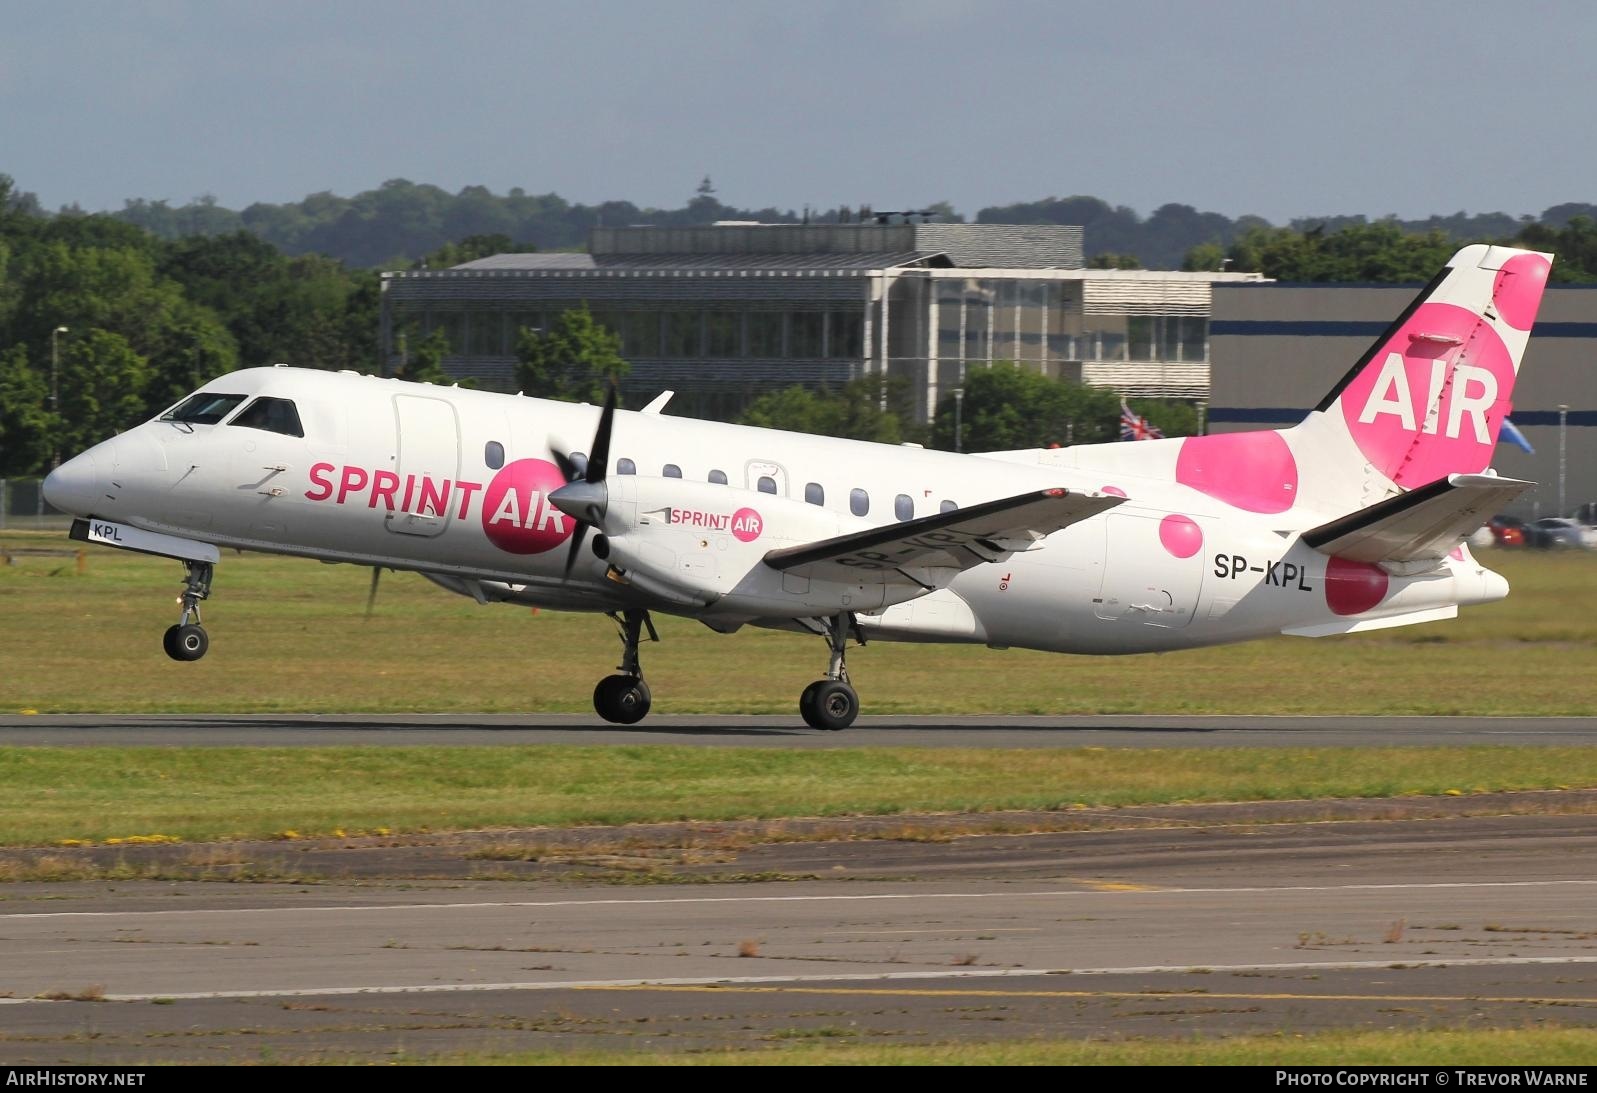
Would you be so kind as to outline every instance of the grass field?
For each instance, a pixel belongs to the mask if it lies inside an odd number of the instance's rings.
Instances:
[[[1130,805],[1184,801],[1243,801],[1373,797],[1597,786],[1597,747],[1122,749],[845,749],[825,751],[678,747],[542,747],[116,748],[16,748],[0,750],[0,845],[47,845],[65,840],[170,839],[185,841],[663,821],[966,812]]]
[[[375,618],[363,618],[369,569],[255,555],[225,555],[206,614],[212,652],[199,664],[174,664],[160,651],[160,634],[176,617],[181,568],[174,562],[94,547],[80,576],[70,556],[20,555],[0,572],[0,712],[208,712],[589,711],[593,682],[610,671],[620,651],[611,622],[601,617],[476,604],[438,589],[412,574],[386,574]],[[851,654],[849,665],[868,713],[1198,713],[1597,714],[1597,554],[1561,555],[1491,552],[1486,560],[1510,579],[1515,592],[1503,603],[1467,609],[1459,620],[1322,640],[1278,638],[1249,644],[1155,656],[1099,658],[977,648],[875,644]],[[684,620],[661,618],[662,644],[645,646],[644,659],[658,712],[793,712],[799,692],[825,665],[820,640],[751,629],[726,637]],[[61,534],[9,533],[0,546],[75,547]]]
[[[1345,1031],[1183,1040],[1057,1041],[886,1046],[848,1043],[846,1034],[856,1030],[840,1030],[839,1037],[820,1044],[811,1039],[769,1049],[696,1053],[618,1052],[561,1052],[441,1057],[416,1061],[434,1065],[864,1065],[953,1066],[1041,1065],[1198,1066],[1465,1066],[1590,1067],[1597,1058],[1597,1034],[1588,1028],[1551,1028],[1511,1029],[1441,1029],[1402,1031]]]

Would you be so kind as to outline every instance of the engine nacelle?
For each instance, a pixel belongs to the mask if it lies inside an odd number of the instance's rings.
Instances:
[[[613,475],[606,480],[609,497],[603,524],[609,563],[638,590],[682,606],[715,607],[718,615],[804,617],[846,610],[868,610],[922,595],[923,588],[887,583],[882,573],[862,571],[857,582],[820,581],[772,569],[762,560],[773,549],[814,542],[868,526],[866,522],[805,503],[736,487],[668,478]]]

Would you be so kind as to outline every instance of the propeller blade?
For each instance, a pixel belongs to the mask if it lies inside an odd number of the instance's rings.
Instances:
[[[551,448],[550,453],[553,460],[558,467],[564,479],[568,482],[575,481],[580,477],[575,464],[566,453]]]
[[[377,596],[381,571],[381,567],[373,567],[372,576],[368,597],[365,616],[368,620],[372,617]]]
[[[567,555],[564,575],[568,579],[581,551],[581,547],[589,527],[588,523],[578,522],[573,532],[570,548]]]
[[[618,385],[612,381],[609,387],[599,423],[588,460],[586,479],[589,483],[604,482],[608,462],[612,427],[618,400]]]

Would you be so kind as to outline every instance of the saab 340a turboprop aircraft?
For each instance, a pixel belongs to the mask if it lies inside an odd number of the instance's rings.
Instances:
[[[163,414],[64,463],[44,483],[49,503],[76,516],[74,538],[179,559],[186,569],[181,618],[164,636],[170,657],[195,661],[209,645],[199,617],[222,546],[413,571],[475,600],[609,613],[621,626],[620,670],[597,684],[593,705],[605,720],[631,725],[650,710],[637,647],[654,610],[687,616],[727,634],[747,624],[814,632],[830,647],[825,675],[804,690],[799,711],[814,728],[844,729],[860,708],[844,662],[849,639],[959,642],[1099,655],[1161,651],[1286,634],[1320,636],[1430,621],[1506,596],[1508,583],[1470,557],[1464,538],[1532,484],[1498,477],[1487,468],[1550,268],[1551,255],[1480,245],[1463,248],[1302,423],[1293,428],[1052,449],[961,455],[662,416],[665,395],[639,413],[596,407],[283,366],[243,370],[214,380]]]

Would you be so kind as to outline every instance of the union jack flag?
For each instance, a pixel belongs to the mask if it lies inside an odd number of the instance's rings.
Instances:
[[[1163,433],[1144,417],[1135,413],[1129,406],[1126,400],[1122,399],[1122,412],[1120,422],[1120,440],[1125,441],[1137,441],[1163,438]]]

